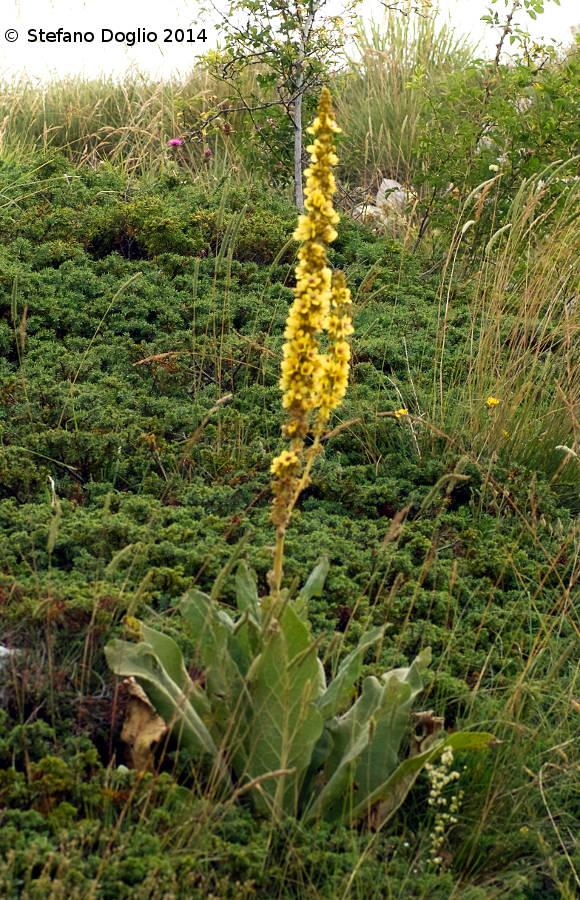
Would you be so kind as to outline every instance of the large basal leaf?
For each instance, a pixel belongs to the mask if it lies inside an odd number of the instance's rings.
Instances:
[[[499,743],[489,732],[457,732],[437,741],[428,749],[403,761],[388,778],[360,803],[352,808],[351,813],[352,822],[365,816],[369,818],[369,822],[375,828],[381,827],[402,804],[423,767],[437,757],[449,746],[454,750],[483,750],[494,744]]]
[[[172,678],[151,645],[144,642],[135,644],[115,639],[105,647],[105,654],[110,668],[119,676],[134,677],[143,688],[158,713],[172,729],[178,740],[191,751],[200,755],[209,755],[221,771],[222,768],[216,746],[204,722],[194,707],[193,702],[200,700],[201,691],[190,681],[185,690]]]
[[[233,700],[241,689],[241,676],[238,668],[232,659],[230,651],[230,644],[233,633],[234,624],[226,612],[219,609],[217,603],[201,591],[193,590],[186,594],[180,603],[180,611],[195,642],[197,661],[203,668],[208,694]]]
[[[401,744],[408,730],[413,702],[424,686],[424,673],[430,661],[431,655],[429,650],[424,650],[408,668],[400,668],[381,675],[384,686],[383,698],[380,707],[373,716],[374,724],[372,737],[361,755],[355,770],[354,779],[357,785],[356,796],[361,798],[372,793],[395,769],[399,763],[399,755]]]
[[[298,595],[308,601],[314,596],[319,597],[321,596],[329,569],[329,559],[325,556],[320,556],[303,587]]]
[[[383,686],[379,680],[372,675],[363,680],[361,695],[345,715],[327,723],[327,729],[332,741],[332,749],[326,756],[324,767],[324,785],[305,811],[304,818],[306,824],[321,818],[332,820],[340,818],[344,804],[352,787],[354,769],[359,758],[369,741],[372,715],[380,708],[383,697]]]
[[[321,818],[333,821],[342,817],[376,786],[382,783],[398,763],[398,750],[409,721],[410,707],[415,696],[423,685],[422,674],[430,659],[430,650],[421,653],[410,667],[385,673],[380,679],[370,676],[364,680],[361,695],[346,714],[329,723],[329,731],[333,740],[333,746],[324,764],[325,783],[320,793],[306,811],[306,822]]]
[[[303,620],[307,621],[308,607],[308,603],[312,597],[321,597],[324,585],[329,569],[329,561],[327,557],[321,556],[318,560],[299,593],[294,603],[294,607],[296,612]]]
[[[252,792],[257,807],[264,812],[274,811],[297,815],[300,786],[310,761],[313,749],[322,732],[322,718],[314,703],[319,683],[319,670],[315,647],[311,642],[309,630],[291,607],[287,606],[280,621],[272,620],[263,651],[253,670],[249,688],[252,698],[253,713],[248,748],[247,778],[252,780],[281,769],[292,769],[292,774],[264,780]]]
[[[235,578],[236,600],[238,608],[241,612],[247,611],[251,619],[255,625],[259,626],[261,622],[261,613],[260,604],[255,573],[251,570],[248,564],[245,560],[241,560],[238,564]]]
[[[242,614],[241,618],[236,622],[235,631],[241,654],[238,661],[239,666],[244,667],[244,661],[248,662],[243,670],[246,674],[251,659],[255,657],[262,649],[262,612],[258,593],[256,576],[244,559],[238,563],[235,582],[237,607]]]
[[[192,589],[187,592],[182,599],[180,609],[182,613],[188,601],[192,603],[195,614],[191,619],[191,623],[199,632],[199,637],[203,636],[204,628],[208,626],[215,621],[219,621],[229,632],[233,631],[234,623],[230,615],[214,600],[207,594],[197,589]]]
[[[366,633],[362,636],[357,647],[345,657],[331,683],[317,700],[317,706],[324,720],[328,719],[339,713],[352,697],[354,686],[360,675],[364,653],[382,638],[386,626],[381,626]]]
[[[183,692],[187,692],[191,686],[191,681],[185,666],[181,650],[172,638],[146,625],[141,622],[141,632],[145,643],[151,647],[161,662],[170,677]],[[199,691],[199,702],[204,705],[203,714],[207,713],[210,708],[205,705],[205,696]]]
[[[250,698],[246,689],[245,677],[250,663],[250,652],[247,639],[244,643],[244,630],[249,623],[242,623],[242,629],[234,625],[228,614],[218,606],[217,602],[201,592],[196,590],[188,593],[181,602],[180,611],[196,642],[197,663],[202,665],[207,693],[212,710],[211,731],[219,743],[223,743],[236,774],[244,770],[247,754],[244,746],[250,726],[249,712]]]
[[[143,644],[151,649],[164,669],[168,676],[187,698],[202,719],[206,722],[210,715],[210,705],[204,691],[192,682],[186,669],[180,648],[172,638],[141,623],[141,632],[143,636]],[[130,643],[118,642],[127,647],[140,646]],[[109,646],[117,642],[112,641]]]

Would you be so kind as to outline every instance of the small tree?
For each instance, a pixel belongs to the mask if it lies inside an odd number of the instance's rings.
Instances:
[[[217,29],[223,39],[221,50],[206,55],[205,62],[209,73],[229,86],[239,105],[229,108],[209,111],[200,132],[204,134],[210,122],[230,113],[244,111],[248,113],[256,129],[269,146],[269,140],[254,117],[258,111],[279,107],[290,122],[293,135],[293,171],[296,205],[301,213],[304,208],[302,182],[303,132],[302,121],[304,100],[308,96],[317,96],[323,83],[327,83],[345,59],[349,38],[355,34],[356,12],[361,0],[344,0],[340,14],[328,14],[328,0],[230,0],[226,11],[217,8],[213,0],[206,0],[205,12],[217,15]],[[433,0],[395,0],[381,3],[384,8],[405,15],[430,13]],[[243,74],[250,68],[259,69],[256,80],[262,94],[244,94],[240,86]],[[266,91],[276,99],[265,98]]]
[[[254,111],[279,106],[289,118],[293,130],[295,203],[299,210],[303,212],[302,167],[303,137],[302,119],[303,103],[306,94],[317,92],[331,67],[336,67],[344,57],[344,48],[350,28],[354,26],[354,12],[361,0],[346,0],[342,16],[326,14],[327,0],[231,0],[227,12],[220,12],[210,0],[210,7],[219,17],[217,28],[223,38],[222,52],[207,55],[207,66],[212,75],[230,86],[240,103],[239,109],[247,111],[253,119]],[[239,86],[242,73],[250,67],[258,68],[257,82],[260,89],[275,93],[275,99],[267,100],[262,96],[243,96]],[[218,116],[232,110],[221,110]]]
[[[555,47],[552,41],[544,39],[539,43],[533,39],[528,31],[517,20],[519,13],[524,12],[531,20],[536,20],[538,16],[543,14],[546,0],[503,0],[504,10],[504,16],[494,8],[500,0],[491,0],[492,5],[488,7],[486,15],[481,17],[481,21],[496,29],[499,35],[494,62],[495,69],[499,67],[504,46],[508,40],[510,47],[515,44],[520,51],[522,60],[531,69],[539,71],[555,54]],[[556,5],[560,5],[560,0],[553,0]]]

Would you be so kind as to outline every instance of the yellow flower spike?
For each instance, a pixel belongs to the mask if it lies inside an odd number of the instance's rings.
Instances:
[[[327,329],[331,304],[334,306],[332,274],[327,264],[326,246],[336,238],[337,233],[333,226],[340,220],[332,205],[332,196],[335,186],[331,168],[338,161],[334,152],[333,135],[339,130],[334,121],[330,92],[325,87],[321,95],[317,117],[308,131],[316,137],[308,149],[311,155],[311,166],[306,170],[305,207],[306,213],[299,216],[294,238],[302,243],[297,257],[295,299],[289,314],[284,335],[287,341],[283,348],[284,358],[280,383],[284,392],[283,405],[292,421],[292,429],[285,427],[285,434],[293,437],[293,447],[298,450],[310,430],[313,411],[323,407],[330,409],[337,404],[324,397],[326,360],[319,352],[317,335]],[[339,348],[338,353],[345,357],[345,349]],[[334,339],[329,331],[329,341]],[[345,331],[338,336],[343,339]]]
[[[307,131],[314,139],[307,149],[310,154],[310,165],[305,171],[304,214],[300,215],[293,237],[301,243],[296,270],[295,298],[286,322],[280,380],[283,393],[282,405],[288,415],[282,431],[291,446],[274,459],[271,464],[273,500],[271,518],[276,527],[276,543],[273,570],[268,575],[272,599],[280,597],[285,532],[298,497],[309,482],[310,469],[321,447],[322,432],[332,409],[339,405],[347,390],[351,353],[347,338],[353,333],[350,294],[343,272],[332,274],[327,261],[327,247],[338,236],[334,226],[340,221],[332,203],[332,196],[336,189],[332,168],[338,161],[334,146],[334,134],[341,132],[334,119],[330,91],[323,87],[316,118]],[[318,335],[327,331],[328,345],[326,353],[320,353]],[[305,439],[310,432],[315,439],[309,448],[305,450]]]

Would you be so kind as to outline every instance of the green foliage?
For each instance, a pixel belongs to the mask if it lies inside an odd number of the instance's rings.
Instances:
[[[471,251],[489,239],[490,229],[510,221],[508,212],[514,193],[524,180],[536,176],[550,164],[571,162],[561,173],[562,179],[574,176],[578,170],[574,158],[579,149],[577,128],[580,67],[580,48],[576,46],[562,59],[538,68],[532,60],[516,60],[515,64],[491,66],[483,60],[475,60],[467,68],[445,73],[423,85],[421,121],[416,130],[415,151],[423,164],[409,176],[421,196],[417,212],[421,215],[429,215],[432,227],[445,229],[446,236],[457,219],[458,201],[464,200],[478,186],[495,178],[493,193],[477,207],[476,227],[469,232],[467,242]],[[553,193],[545,202],[544,208],[549,209],[554,197]],[[561,182],[558,193],[565,192],[565,182]]]
[[[238,783],[238,793],[248,792],[256,808],[265,814],[298,816],[308,823],[322,819],[355,821],[362,818],[381,826],[400,806],[422,767],[449,746],[455,749],[485,748],[493,739],[488,733],[461,733],[420,743],[409,760],[399,761],[400,748],[408,728],[412,701],[425,685],[422,676],[431,654],[424,650],[411,666],[364,679],[361,696],[343,713],[359,675],[364,653],[384,636],[383,626],[363,635],[357,647],[342,662],[329,686],[310,634],[306,606],[310,594],[320,594],[329,563],[321,559],[295,603],[286,598],[278,610],[270,597],[259,600],[254,576],[242,561],[235,580],[239,617],[235,620],[211,597],[197,590],[187,593],[179,607],[195,646],[194,664],[203,666],[205,692],[189,678],[179,647],[171,638],[142,624],[142,642],[113,641],[104,649],[110,666],[117,675],[135,677],[183,746],[199,757],[210,757],[218,791],[230,781],[223,764],[232,766]]]
[[[378,649],[363,657],[362,684],[432,648],[432,675],[422,702],[445,715],[445,729],[482,728],[504,741],[490,753],[457,755],[465,796],[458,822],[445,837],[445,862],[440,870],[428,858],[432,820],[423,776],[378,835],[332,823],[280,818],[274,827],[246,801],[219,803],[209,761],[202,766],[187,750],[158,750],[154,776],[125,772],[120,733],[124,705],[104,660],[103,646],[125,633],[126,614],[171,637],[189,662],[199,656],[183,615],[172,615],[175,598],[195,587],[208,595],[246,528],[256,532],[245,551],[263,596],[271,568],[267,462],[279,449],[278,357],[291,292],[294,212],[283,196],[290,124],[282,111],[258,111],[259,144],[240,111],[229,113],[211,137],[212,160],[203,160],[205,137],[169,151],[165,140],[195,130],[205,113],[230,97],[226,89],[196,71],[181,84],[54,82],[41,95],[30,86],[5,86],[0,101],[4,129],[0,179],[0,642],[19,651],[4,658],[0,674],[0,893],[9,897],[135,897],[398,897],[460,898],[573,896],[578,871],[577,615],[579,475],[577,460],[578,307],[563,308],[577,289],[577,162],[557,172],[577,147],[578,50],[527,65],[525,55],[496,67],[454,56],[442,39],[423,46],[425,70],[386,50],[378,33],[361,66],[335,81],[344,136],[342,184],[375,187],[380,176],[405,177],[413,192],[407,240],[411,249],[427,212],[425,232],[413,255],[343,216],[330,264],[345,269],[356,300],[352,387],[290,529],[286,570],[289,583],[303,584],[320,552],[332,562],[323,595],[309,598],[309,618],[329,682],[366,633],[390,625]],[[220,607],[235,621],[236,576],[221,579]],[[29,156],[24,147],[44,147],[47,135],[64,153]],[[247,74],[239,84],[245,96],[267,96]],[[403,406],[412,414],[399,420],[383,414]],[[337,716],[358,701],[344,692]],[[484,403],[489,394],[502,399],[492,410]]]
[[[492,5],[487,8],[487,14],[481,17],[481,21],[500,29],[500,40],[497,46],[496,61],[499,61],[506,40],[509,36],[509,46],[516,44],[529,63],[533,61],[540,62],[543,58],[544,62],[554,53],[554,47],[544,40],[540,45],[533,41],[529,33],[519,21],[519,14],[522,10],[530,19],[534,20],[545,11],[545,0],[520,0],[514,0],[508,10],[508,4],[504,2],[505,12],[502,18],[496,7],[498,0],[492,0]],[[560,5],[560,0],[554,0],[555,4]]]

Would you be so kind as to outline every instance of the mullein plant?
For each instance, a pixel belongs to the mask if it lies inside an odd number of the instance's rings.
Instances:
[[[364,822],[379,829],[400,806],[421,770],[448,749],[483,749],[494,739],[487,733],[459,732],[445,735],[441,720],[423,712],[421,722],[426,734],[414,738],[410,755],[403,754],[414,701],[424,685],[430,651],[425,648],[409,666],[365,677],[357,691],[365,654],[384,640],[385,624],[365,632],[329,681],[308,621],[308,602],[323,591],[329,560],[320,558],[296,598],[281,590],[285,533],[298,497],[307,484],[331,412],[345,396],[349,374],[351,321],[349,292],[342,272],[333,276],[327,263],[327,246],[335,239],[338,217],[332,206],[334,153],[333,136],[339,131],[333,119],[330,92],[324,89],[312,128],[311,165],[307,171],[305,214],[300,216],[295,236],[301,242],[294,301],[287,320],[281,382],[287,418],[282,431],[289,444],[272,462],[276,548],[267,597],[259,597],[256,576],[243,558],[238,561],[234,585],[237,611],[227,610],[218,601],[219,588],[237,558],[231,558],[208,595],[193,586],[178,603],[183,627],[194,643],[193,667],[203,672],[203,679],[193,680],[179,645],[169,636],[133,619],[128,641],[112,640],[104,649],[110,666],[118,676],[135,679],[180,745],[193,755],[197,774],[213,797],[248,795],[257,812],[273,817],[294,816],[308,825],[320,821]],[[326,332],[327,352],[321,352],[319,340]]]
[[[280,597],[285,536],[292,512],[301,492],[309,484],[312,465],[322,448],[321,439],[331,411],[339,405],[347,390],[351,352],[347,338],[353,333],[350,292],[342,272],[332,273],[328,265],[327,247],[338,236],[334,227],[340,220],[331,200],[336,188],[333,169],[337,162],[333,136],[341,131],[334,120],[331,95],[327,88],[322,89],[316,120],[307,130],[315,139],[308,149],[312,163],[305,171],[305,214],[300,216],[293,237],[301,243],[296,270],[295,297],[286,324],[280,382],[287,419],[282,429],[283,436],[289,441],[289,447],[274,458],[271,465],[273,500],[271,517],[276,529],[273,570],[268,574],[271,597],[275,603]],[[320,336],[325,333],[327,337],[327,351],[320,351]],[[304,443],[310,433],[313,441],[308,448]]]

